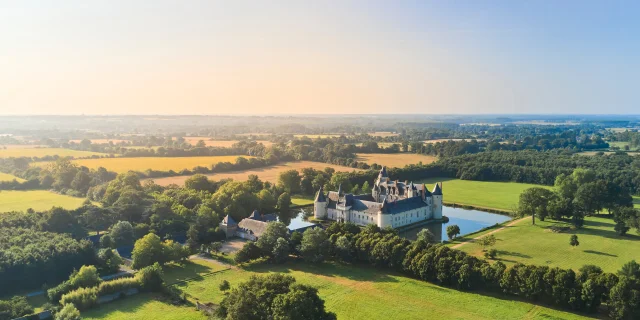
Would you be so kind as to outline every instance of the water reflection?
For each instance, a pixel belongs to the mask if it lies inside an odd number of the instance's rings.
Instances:
[[[278,221],[282,222],[291,230],[296,230],[315,225],[307,220],[308,217],[313,215],[313,207],[309,208],[303,208],[293,209],[282,213],[278,213]]]
[[[511,220],[508,216],[475,210],[470,210],[445,206],[442,213],[450,219],[448,223],[435,223],[420,227],[415,228],[401,232],[400,235],[405,238],[412,240],[415,240],[419,231],[425,228],[430,230],[434,234],[436,239],[440,239],[440,241],[447,240],[446,230],[447,226],[456,224],[460,227],[461,235],[465,235],[496,224]]]

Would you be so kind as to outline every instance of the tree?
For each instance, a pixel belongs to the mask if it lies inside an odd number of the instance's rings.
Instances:
[[[351,243],[347,237],[343,235],[343,236],[338,237],[335,243],[335,249],[337,257],[341,260],[345,262],[350,262],[352,258],[352,245]]]
[[[92,287],[98,284],[101,280],[98,274],[96,266],[85,266],[87,265],[81,267],[79,271],[69,279],[72,286],[76,288],[83,287]]]
[[[435,235],[429,230],[425,228],[425,229],[420,230],[417,234],[417,241],[420,241],[428,243],[435,243]]]
[[[283,212],[287,212],[290,208],[291,203],[291,199],[289,193],[285,192],[278,197],[277,204],[278,208],[281,213]]]
[[[283,189],[290,194],[292,194],[300,192],[300,186],[301,178],[299,173],[296,169],[292,169],[282,172],[279,176],[277,185]]]
[[[460,234],[460,229],[458,225],[449,225],[451,226],[447,226],[446,233],[447,231],[447,235],[450,240],[454,238],[458,235]]]
[[[518,206],[518,210],[521,215],[532,215],[532,223],[535,224],[535,216],[537,215],[539,219],[543,221],[548,216],[549,212],[548,213],[549,202],[552,201],[555,196],[553,192],[547,189],[539,187],[533,187],[535,188],[530,188],[524,191],[520,194]]]
[[[365,181],[362,185],[361,189],[363,194],[371,194],[371,189],[370,185],[368,181]]]
[[[496,244],[497,240],[495,236],[496,235],[491,234],[490,235],[482,237],[479,240],[479,244],[483,247],[483,251],[486,251],[488,247],[494,246]]]
[[[614,207],[612,211],[613,215],[613,218],[616,223],[614,229],[619,235],[625,235],[628,231],[630,229],[629,225],[633,225],[638,217],[637,210],[631,207]]]
[[[258,197],[260,205],[259,208],[260,212],[267,213],[272,212],[275,210],[276,204],[276,200],[273,195],[270,191],[266,189],[262,189],[258,194]]]
[[[209,180],[206,175],[200,174],[195,174],[187,179],[186,181],[185,179],[185,188],[194,190],[199,191],[206,191],[213,192],[213,186]]]
[[[256,259],[260,258],[262,255],[262,250],[258,247],[252,241],[248,241],[237,253],[234,259],[235,263],[242,263],[250,261]]]
[[[273,250],[279,238],[288,238],[288,228],[281,222],[271,222],[267,224],[267,225],[265,230],[256,242],[256,246],[262,250],[263,254],[268,256],[272,256]]]
[[[272,305],[273,319],[278,320],[300,319],[321,320],[333,320],[337,318],[335,314],[326,311],[324,302],[318,295],[318,289],[306,285],[294,284],[288,293],[277,296],[274,300]]]
[[[303,235],[299,250],[303,258],[308,261],[316,263],[324,261],[329,250],[330,243],[324,230],[316,227],[317,228],[310,228],[304,231]]]
[[[281,237],[277,239],[275,246],[274,246],[271,254],[275,262],[280,263],[285,262],[289,256],[289,252],[290,250],[288,241],[285,238]]]
[[[639,264],[634,260],[632,260],[627,263],[622,266],[622,268],[616,273],[620,276],[624,276],[633,279],[640,280],[640,264]]]
[[[133,244],[134,238],[134,231],[133,227],[130,222],[126,221],[119,221],[111,227],[110,231],[110,235],[113,240],[114,244],[116,248],[124,246],[129,246]]]
[[[229,290],[230,288],[230,283],[225,278],[219,285],[219,290],[224,292]]]
[[[107,234],[100,237],[100,246],[103,248],[115,248],[115,244],[112,238],[109,234]]]
[[[66,303],[55,315],[55,320],[79,320],[81,319],[79,310],[71,303]]]
[[[575,235],[571,235],[570,240],[570,245],[575,247],[579,245],[578,236],[574,234]]]
[[[162,264],[165,260],[164,253],[164,247],[160,237],[152,233],[150,233],[136,241],[132,253],[133,262],[132,263],[132,268],[137,269],[152,265],[157,262]]]

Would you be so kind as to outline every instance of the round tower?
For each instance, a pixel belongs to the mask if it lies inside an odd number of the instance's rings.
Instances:
[[[315,198],[314,203],[314,217],[317,219],[323,219],[321,220],[327,219],[327,206],[328,204],[325,197],[322,186],[321,186]]]
[[[433,219],[442,219],[443,201],[443,197],[442,190],[441,186],[437,183],[436,183],[431,193],[432,197],[432,205]]]

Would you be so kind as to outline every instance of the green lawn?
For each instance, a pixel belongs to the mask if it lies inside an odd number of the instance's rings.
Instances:
[[[535,226],[527,219],[494,234],[498,240],[495,246],[500,260],[507,264],[512,264],[519,262],[528,264],[547,265],[557,267],[579,269],[582,265],[591,264],[599,266],[607,272],[616,272],[625,263],[634,259],[640,262],[640,238],[634,230],[630,230],[628,236],[620,237],[615,233],[613,220],[605,218],[593,217],[588,217],[583,228],[577,230],[557,233],[551,231],[550,226],[570,226],[569,222],[555,222],[549,219],[543,222],[537,220]],[[482,256],[482,248],[474,243],[469,243],[457,248],[479,257]],[[568,244],[571,234],[577,234],[580,245],[574,248]]]
[[[10,191],[4,190],[0,192],[0,213],[15,211],[25,211],[30,208],[39,211],[47,210],[54,206],[59,206],[68,209],[74,209],[81,206],[85,199],[58,194],[43,190],[17,191]]]
[[[95,319],[108,320],[120,320],[124,319],[131,320],[146,320],[167,319],[201,320],[208,319],[204,314],[196,310],[194,306],[177,306],[163,300],[162,296],[147,293],[143,293],[102,305],[97,308],[86,311],[81,313],[82,319],[87,320]]]
[[[219,303],[224,296],[217,287],[222,280],[228,280],[233,287],[255,274],[266,274],[274,272],[280,272],[294,276],[299,283],[311,285],[319,289],[320,297],[325,300],[327,309],[336,313],[339,319],[425,319],[429,318],[440,319],[590,319],[583,316],[512,300],[507,297],[496,297],[474,293],[463,292],[434,285],[429,283],[366,267],[354,267],[326,263],[313,265],[300,262],[290,262],[283,265],[264,264],[251,267],[246,270],[240,269],[231,269],[210,275],[203,278],[176,285],[183,290],[200,301]],[[171,271],[167,276],[171,277]]]
[[[633,203],[635,208],[639,208],[640,210],[640,197],[638,196],[633,196]]]
[[[178,264],[171,264],[164,266],[164,274],[163,276],[164,280],[167,284],[171,284],[182,281],[193,279],[201,279],[202,277],[214,272],[226,269],[228,268],[218,263],[197,259]]]
[[[550,188],[552,187],[529,184],[506,182],[493,182],[475,181],[446,178],[432,178],[419,181],[419,183],[427,183],[429,190],[432,190],[435,182],[443,182],[443,201],[448,204],[470,205],[481,208],[486,208],[512,211],[517,204],[521,193],[525,190],[532,187],[541,187]]]
[[[311,196],[307,196],[297,195],[292,197],[291,196],[291,201],[292,205],[298,206],[302,206],[311,205],[314,203],[314,198]]]
[[[23,183],[24,179],[19,178],[10,174],[0,172],[0,181],[11,181],[15,179],[16,180]]]

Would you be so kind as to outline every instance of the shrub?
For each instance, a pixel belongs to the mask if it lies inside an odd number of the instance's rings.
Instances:
[[[57,286],[47,290],[47,295],[50,301],[55,302],[59,301],[63,295],[81,287],[93,287],[97,285],[101,280],[98,275],[96,267],[92,266],[82,266],[79,271],[74,271],[69,278],[69,280],[63,282]]]
[[[34,310],[28,302],[25,296],[16,296],[8,300],[0,300],[0,319],[12,319],[24,316],[30,314],[34,312]]]
[[[65,294],[64,294],[60,300],[60,304],[65,305],[70,303],[80,310],[86,310],[96,305],[97,305],[98,291],[98,287],[92,288],[80,288]]]
[[[72,304],[65,304],[61,310],[55,315],[55,320],[81,320],[80,313],[76,307]]]
[[[111,294],[128,290],[132,288],[140,288],[141,286],[139,279],[135,278],[123,278],[114,280],[102,282],[98,287],[98,294],[99,296]]]
[[[140,269],[134,278],[139,281],[141,290],[146,291],[160,291],[164,284],[162,277],[162,269],[158,263],[153,264],[153,265]]]

